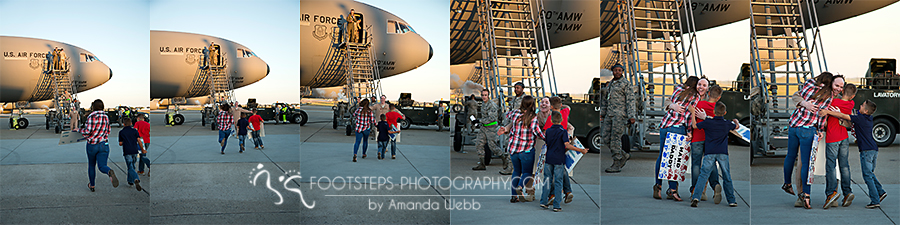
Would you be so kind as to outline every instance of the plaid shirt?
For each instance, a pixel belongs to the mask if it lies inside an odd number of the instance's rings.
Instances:
[[[77,129],[74,131],[81,133],[87,140],[89,144],[98,144],[102,142],[106,142],[110,131],[109,120],[105,112],[101,111],[93,111],[87,118],[85,122],[85,126],[83,128]]]
[[[686,126],[686,128],[689,132],[691,129],[685,125],[687,125],[688,119],[691,115],[687,107],[696,107],[697,103],[699,102],[700,98],[699,94],[687,98],[679,101],[677,96],[684,90],[680,84],[676,89],[672,96],[670,97],[670,101],[674,104],[680,105],[685,107],[685,108],[683,113],[679,113],[673,110],[668,109],[663,119],[661,124],[660,129],[678,125]]]
[[[224,111],[220,111],[218,116],[216,117],[216,121],[218,125],[219,130],[226,131],[230,130],[232,127],[234,122],[234,118],[233,116],[230,112]]]
[[[797,109],[791,114],[790,123],[790,127],[816,127],[820,130],[825,131],[825,123],[819,123],[825,121],[824,117],[818,116],[816,112],[813,112],[804,107],[798,105]],[[813,79],[808,79],[804,84],[800,86],[799,94],[805,101],[815,100],[817,108],[824,109],[831,105],[832,98],[830,97],[824,101],[818,101],[813,98],[813,95],[821,88],[816,85],[816,81]]]
[[[369,129],[371,125],[375,123],[375,119],[372,110],[367,113],[362,113],[362,108],[360,107],[354,112],[355,118],[355,125],[356,123],[355,130],[358,134],[359,133]]]
[[[544,139],[544,134],[538,123],[537,116],[533,117],[531,121],[526,125],[519,125],[518,119],[524,114],[518,109],[507,114],[509,120],[513,125],[509,132],[509,153],[511,154],[528,151],[533,147],[535,140],[535,136]]]

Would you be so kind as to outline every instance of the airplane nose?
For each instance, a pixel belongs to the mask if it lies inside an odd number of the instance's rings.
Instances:
[[[433,53],[433,49],[431,45],[429,43],[429,55],[428,59],[430,62],[431,57],[432,59]]]
[[[113,75],[113,73],[111,69],[109,69],[109,79],[111,79]]]
[[[267,69],[266,76],[270,73],[270,69],[269,65],[267,65]]]

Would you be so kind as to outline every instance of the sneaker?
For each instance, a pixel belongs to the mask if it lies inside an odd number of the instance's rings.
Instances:
[[[879,198],[880,198],[879,202],[883,201],[886,197],[887,195],[886,193],[882,193]]]
[[[869,209],[879,208],[880,206],[880,204],[869,204],[865,207]]]
[[[567,204],[571,202],[572,202],[573,198],[573,194],[570,192],[565,194],[565,201],[563,201]]]
[[[731,207],[737,207],[737,203],[729,203],[728,205]]]
[[[721,202],[722,198],[722,188],[721,184],[716,184],[716,185],[714,188],[714,198],[713,196],[714,202],[715,204],[719,204]]]
[[[119,182],[114,172],[114,170],[110,169],[108,172],[108,176],[109,176],[113,187],[115,188],[118,187],[119,183]]]
[[[562,211],[562,208],[555,208],[554,207],[553,212],[558,212]]]
[[[854,194],[851,193],[846,195],[845,194],[842,204],[843,207],[847,207],[851,205],[854,198],[855,197]]]
[[[357,155],[354,155],[352,159],[352,162],[357,162]]]
[[[789,184],[784,184],[782,187],[783,191],[784,191],[789,194],[794,195],[795,195],[794,190],[793,192],[792,184],[791,184],[787,183]]]
[[[658,199],[662,199],[661,195],[660,194],[661,189],[660,185],[657,184],[653,186],[653,198]]]
[[[221,151],[221,154],[224,154],[224,151]]]
[[[140,180],[135,180],[135,183],[134,184],[137,191],[141,191],[143,190],[141,185],[140,184]]]
[[[826,209],[830,208],[835,201],[839,198],[839,194],[835,191],[827,196],[826,201],[826,202],[823,207],[825,209]]]
[[[392,159],[396,159],[396,156],[394,155],[392,155]]]
[[[239,151],[239,153],[243,153],[245,151],[243,149]]]
[[[700,200],[703,201],[707,201],[708,199],[708,198],[705,191],[706,190],[704,187],[702,194],[701,192],[701,196]],[[690,194],[693,195],[693,192]]]
[[[692,199],[691,202],[691,207],[697,207],[698,203],[699,203],[699,199]]]
[[[549,205],[540,204],[540,207],[544,209],[549,209]]]

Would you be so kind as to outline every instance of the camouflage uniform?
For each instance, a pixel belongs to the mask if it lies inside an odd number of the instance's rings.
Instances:
[[[605,89],[607,94],[605,101],[605,107],[601,105],[601,111],[602,121],[601,128],[603,132],[601,132],[602,144],[608,146],[613,155],[615,162],[611,168],[606,171],[617,170],[622,167],[630,156],[622,149],[621,138],[626,132],[628,125],[628,120],[635,117],[635,109],[634,104],[635,98],[633,89],[628,80],[623,77],[619,79],[610,81]]]
[[[466,123],[465,125],[466,127],[467,132],[471,132],[473,131],[472,124],[472,120],[467,116],[473,116],[480,117],[477,112],[478,106],[478,105],[477,101],[473,99],[470,99],[466,101],[465,102],[466,108],[465,106],[467,118],[465,119]]]
[[[476,137],[476,150],[479,156],[478,165],[472,169],[480,170],[484,170],[484,148],[486,143],[494,156],[502,156],[503,158],[504,164],[508,164],[509,160],[508,154],[499,147],[499,137],[496,132],[500,129],[500,124],[498,120],[500,117],[500,108],[495,100],[491,100],[487,102],[483,102],[481,110],[478,118],[482,126]],[[493,124],[489,126],[488,124]]]

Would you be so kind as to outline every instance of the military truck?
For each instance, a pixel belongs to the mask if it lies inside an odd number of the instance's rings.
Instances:
[[[857,109],[866,100],[872,100],[877,106],[876,112],[872,115],[874,123],[873,128],[873,136],[878,146],[885,147],[892,144],[900,127],[900,75],[896,72],[897,59],[881,58],[872,58],[870,62],[864,78],[858,86],[858,90],[854,100],[855,104],[854,109]]]
[[[251,106],[256,106],[257,114],[262,117],[263,121],[267,121],[271,120],[280,121],[280,118],[276,118],[276,112],[277,106],[286,107],[288,108],[287,113],[287,117],[289,122],[295,124],[300,124],[301,126],[306,123],[308,117],[305,111],[296,108],[289,104],[283,103],[276,103],[272,105],[261,105],[255,104],[255,100],[249,103],[245,109],[251,109]],[[207,118],[206,113],[203,113],[201,121],[201,125],[204,126],[210,124],[210,129],[215,130],[218,128],[214,117],[210,118]],[[209,107],[207,107],[203,110],[213,110]]]
[[[438,125],[438,132],[444,128],[442,127],[449,127],[449,115],[442,117],[442,121],[438,121],[440,115],[446,112],[440,112],[440,105],[443,104],[447,107],[450,107],[450,101],[436,101],[432,103],[420,102],[416,102],[411,99],[411,93],[401,93],[397,109],[407,118],[404,120],[398,120],[401,129],[407,129],[412,125],[428,126],[433,125]]]
[[[141,114],[144,115],[144,120],[149,123],[149,114],[144,112],[140,112],[133,108],[128,106],[117,106],[116,108],[109,110],[105,111],[108,117],[110,122],[116,122],[120,127],[124,127],[124,118],[131,118],[132,122],[136,122],[137,115]]]

